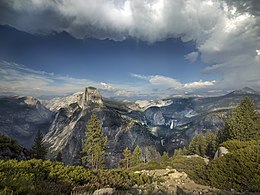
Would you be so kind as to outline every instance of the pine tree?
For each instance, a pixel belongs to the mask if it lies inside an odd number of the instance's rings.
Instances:
[[[231,118],[228,122],[226,126],[225,130],[228,136],[228,139],[230,139],[247,140],[254,139],[257,133],[256,120],[256,110],[251,99],[247,97],[246,97],[241,100],[241,101],[232,114]]]
[[[44,160],[47,154],[47,149],[44,145],[43,141],[43,137],[42,133],[38,130],[34,140],[34,143],[32,147],[32,154],[34,158],[38,159],[42,159]]]
[[[217,149],[217,137],[214,133],[210,132],[208,132],[205,134],[206,144],[206,156],[211,157],[209,158],[214,158],[215,153]]]
[[[93,169],[102,169],[104,166],[104,162],[105,150],[107,142],[107,137],[103,132],[101,126],[97,117],[96,114],[92,114],[90,120],[88,121],[87,130],[85,134],[86,138],[82,140],[82,151],[81,151],[83,155],[82,159],[83,163],[87,163],[90,168]]]
[[[139,164],[143,162],[142,157],[142,152],[139,146],[137,145],[134,151],[133,152],[131,159],[131,166],[134,166]]]
[[[56,161],[58,162],[62,162],[63,161],[62,158],[62,153],[59,151],[56,157]]]
[[[206,148],[207,146],[205,138],[202,134],[201,134],[194,136],[189,146],[189,152],[193,154],[196,154],[201,156],[205,156],[206,152]]]
[[[129,147],[126,147],[123,152],[123,158],[120,162],[120,166],[126,168],[127,170],[130,166],[131,158],[131,151],[127,148]]]
[[[169,161],[170,159],[170,157],[169,157],[167,152],[165,151],[164,151],[162,156],[161,157],[161,162],[164,163]]]

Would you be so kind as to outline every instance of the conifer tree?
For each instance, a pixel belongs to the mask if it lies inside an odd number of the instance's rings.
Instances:
[[[123,152],[123,158],[120,162],[120,166],[126,168],[127,170],[130,166],[131,158],[131,151],[127,148],[129,147],[126,147]]]
[[[226,126],[225,130],[227,135],[228,135],[227,138],[230,139],[247,140],[254,139],[257,134],[258,134],[256,124],[256,110],[251,99],[248,97],[244,97],[241,101],[232,114],[232,115]]]
[[[131,166],[134,166],[139,164],[143,162],[142,157],[142,152],[139,146],[137,145],[134,151],[133,152],[131,159]]]
[[[38,130],[36,135],[34,141],[32,148],[32,152],[33,158],[39,159],[43,159],[44,160],[47,154],[47,149],[44,145],[43,141],[43,137],[42,133]]]
[[[206,152],[207,143],[206,142],[205,137],[201,134],[194,136],[189,146],[189,152],[193,154],[196,154],[201,156],[205,156]]]
[[[96,114],[92,114],[90,120],[88,121],[87,130],[85,134],[86,138],[82,140],[82,149],[81,153],[83,154],[82,159],[83,163],[87,163],[90,168],[93,169],[102,169],[104,166],[104,162],[105,150],[107,142],[107,137],[103,132],[100,124]]]
[[[217,137],[214,133],[210,132],[208,132],[205,134],[206,144],[206,156],[211,157],[209,158],[214,158],[215,153],[217,149]]]
[[[161,162],[164,163],[169,161],[170,159],[170,157],[169,157],[167,152],[165,151],[164,151],[162,156],[161,157]]]

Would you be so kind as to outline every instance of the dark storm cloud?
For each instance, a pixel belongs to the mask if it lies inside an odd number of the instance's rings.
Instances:
[[[49,33],[53,31],[60,31],[66,29],[73,21],[73,17],[66,17],[57,10],[54,6],[50,6],[46,5],[42,7],[36,7],[32,1],[23,1],[18,5],[14,1],[4,0],[0,2],[0,24],[7,24],[15,27],[22,30],[35,33]]]
[[[214,86],[221,88],[225,88],[229,87],[236,88],[244,85],[260,87],[260,69],[259,65],[260,61],[260,33],[259,0],[157,0],[57,0],[53,1],[47,0],[1,0],[0,5],[0,24],[8,24],[25,31],[40,33],[48,33],[54,31],[67,31],[76,38],[93,37],[102,39],[106,38],[110,38],[114,40],[122,40],[127,37],[131,37],[154,43],[169,38],[180,38],[184,41],[194,41],[197,47],[196,51],[190,53],[183,57],[192,61],[200,60],[205,63],[212,64],[203,71],[207,74],[211,74],[216,72],[221,74],[221,80],[214,82]],[[166,82],[168,86],[172,86],[176,88],[182,86],[173,78],[167,78],[162,75],[150,75],[150,85],[157,85],[162,82]],[[199,86],[204,83],[196,80],[193,85],[185,85],[188,87]],[[147,74],[143,76],[147,79]],[[250,82],[247,78],[251,78]]]
[[[226,2],[229,6],[233,6],[236,7],[238,11],[243,13],[246,12],[250,13],[251,14],[256,16],[260,16],[260,1],[258,0],[225,0],[225,4]]]

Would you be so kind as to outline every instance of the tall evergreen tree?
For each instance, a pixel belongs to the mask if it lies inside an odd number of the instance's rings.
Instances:
[[[189,146],[189,152],[193,154],[196,154],[201,156],[205,156],[206,152],[206,149],[207,145],[205,137],[201,134],[194,136]]]
[[[143,162],[142,157],[142,152],[139,146],[137,145],[134,151],[133,152],[131,159],[131,166],[134,166],[139,164]]]
[[[232,114],[232,115],[226,126],[225,130],[228,138],[229,139],[247,140],[254,139],[257,133],[256,118],[256,110],[251,99],[248,97],[244,97],[241,101]]]
[[[131,158],[131,151],[127,148],[129,147],[126,147],[123,152],[123,158],[120,162],[120,166],[126,168],[127,170],[130,166]]]
[[[107,142],[107,137],[103,132],[100,124],[96,114],[92,114],[90,120],[88,121],[87,130],[85,134],[86,138],[82,140],[82,151],[81,151],[83,155],[82,158],[83,163],[87,163],[90,168],[93,169],[102,169],[104,166],[104,162],[105,150]]]
[[[215,134],[211,132],[207,132],[205,135],[206,143],[206,156],[211,157],[209,158],[214,158],[215,153],[217,149],[217,138],[216,134]]]
[[[47,149],[44,145],[43,141],[43,137],[42,133],[38,130],[36,135],[34,141],[32,148],[32,152],[33,158],[39,159],[43,159],[44,160],[47,154]]]

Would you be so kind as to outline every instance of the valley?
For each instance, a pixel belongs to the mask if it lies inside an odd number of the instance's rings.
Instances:
[[[101,123],[103,132],[108,136],[108,145],[106,151],[107,155],[105,160],[108,168],[112,168],[117,167],[123,151],[127,146],[132,152],[138,144],[142,151],[144,161],[156,160],[165,150],[171,157],[175,149],[187,147],[192,137],[195,135],[209,131],[214,132],[219,129],[223,128],[227,116],[245,95],[249,97],[255,102],[256,109],[260,110],[260,94],[249,88],[244,88],[219,97],[181,97],[165,99],[160,100],[157,107],[155,101],[147,105],[136,102],[124,102],[112,101],[102,98],[98,91],[94,88],[88,87],[83,92],[79,92],[72,95],[61,98],[56,98],[49,100],[40,100],[30,97],[12,96],[14,97],[2,97],[0,100],[1,107],[0,112],[6,114],[1,114],[0,119],[0,133],[16,140],[25,147],[29,148],[32,144],[37,130],[40,130],[44,135],[44,141],[49,149],[49,159],[55,158],[58,152],[62,153],[63,159],[66,164],[75,165],[80,164],[81,159],[80,155],[81,145],[81,141],[84,137],[87,123],[92,113],[96,113]]]

